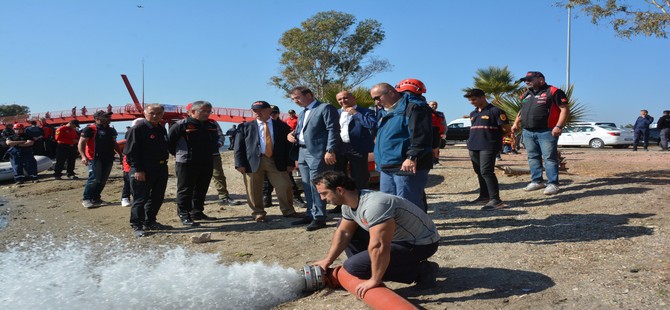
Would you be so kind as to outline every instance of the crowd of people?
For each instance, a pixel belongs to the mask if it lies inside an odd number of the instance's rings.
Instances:
[[[360,298],[371,288],[381,285],[383,281],[414,282],[420,287],[434,287],[438,265],[428,260],[437,250],[440,237],[429,215],[425,190],[430,170],[439,163],[440,144],[446,133],[446,121],[436,101],[426,101],[426,85],[418,79],[405,79],[396,84],[378,83],[369,90],[375,105],[372,109],[358,106],[352,93],[345,89],[335,96],[341,108],[319,101],[308,87],[298,86],[289,91],[290,99],[303,110],[298,113],[291,109],[286,120],[279,119],[279,108],[261,100],[251,103],[254,119],[234,126],[224,134],[218,123],[210,118],[212,104],[206,101],[196,101],[186,107],[187,116],[165,128],[163,121],[164,107],[159,104],[145,105],[144,118],[135,120],[128,129],[124,149],[117,142],[117,132],[110,124],[112,110],[96,111],[93,115],[95,122],[79,131],[80,124],[74,120],[54,130],[45,125],[26,128],[21,124],[15,125],[11,134],[3,134],[17,175],[16,182],[38,181],[33,154],[52,152],[56,160],[53,177],[62,180],[64,168],[69,179],[77,179],[74,168],[77,156],[89,170],[81,202],[84,207],[93,208],[107,204],[101,197],[117,153],[122,160],[124,168],[124,186],[121,204],[130,207],[130,227],[137,238],[146,236],[148,231],[171,229],[156,220],[165,196],[168,178],[168,158],[171,153],[175,160],[177,217],[183,226],[199,226],[201,221],[217,220],[205,213],[205,198],[210,182],[214,182],[221,205],[240,204],[229,196],[220,151],[227,136],[234,155],[234,167],[243,177],[251,221],[265,223],[274,192],[282,215],[307,231],[313,231],[327,227],[329,215],[336,212],[342,214],[325,258],[313,263],[325,269],[343,252],[348,256],[343,266],[350,274],[365,280],[356,290]],[[516,138],[521,131],[531,175],[526,191],[544,189],[544,194],[553,195],[559,193],[559,177],[557,143],[570,113],[567,97],[563,91],[546,83],[543,73],[530,71],[521,79],[528,89],[521,97],[521,108],[512,125],[504,111],[488,102],[485,92],[476,88],[468,89],[463,96],[475,107],[470,114],[471,126],[467,147],[474,171],[479,181],[478,197],[470,203],[481,205],[482,211],[506,208],[493,167],[501,151],[516,152]],[[636,139],[648,140],[648,128],[653,120],[644,109],[635,125]],[[368,166],[370,152],[380,174],[379,191],[369,190],[370,173]],[[670,116],[667,110],[659,124],[666,135],[670,129]],[[299,172],[304,198],[292,175],[296,168]],[[297,212],[295,206],[305,206],[306,212]],[[327,203],[337,207],[326,211]],[[662,147],[667,150],[667,138]]]

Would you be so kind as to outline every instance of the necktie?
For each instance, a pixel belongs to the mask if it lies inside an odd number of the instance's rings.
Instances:
[[[269,128],[269,121],[264,124],[264,135],[265,151],[265,155],[268,157],[272,157],[273,153],[271,136]]]

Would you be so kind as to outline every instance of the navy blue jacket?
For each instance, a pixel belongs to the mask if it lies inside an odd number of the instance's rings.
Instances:
[[[341,130],[348,130],[350,140],[350,144],[355,151],[362,154],[366,154],[372,152],[374,149],[374,138],[372,134],[377,128],[377,122],[375,112],[364,107],[356,106],[357,113],[353,115],[348,127],[349,128],[341,128]],[[340,113],[347,113],[343,111]]]
[[[634,125],[634,130],[637,131],[647,131],[654,120],[654,118],[648,115],[645,117],[639,116],[636,121]]]

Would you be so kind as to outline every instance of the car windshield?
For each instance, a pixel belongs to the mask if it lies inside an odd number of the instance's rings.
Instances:
[[[613,131],[618,131],[618,128],[614,127],[615,126],[605,125],[599,125],[597,126],[606,130]]]

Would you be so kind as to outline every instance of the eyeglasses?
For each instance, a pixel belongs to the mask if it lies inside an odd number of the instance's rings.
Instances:
[[[385,91],[385,92],[379,95],[372,98],[374,102],[375,101],[379,101],[381,98],[381,97],[388,93],[388,91]]]
[[[210,110],[205,110],[199,109],[195,111],[199,112],[197,113],[209,114],[214,113]]]

